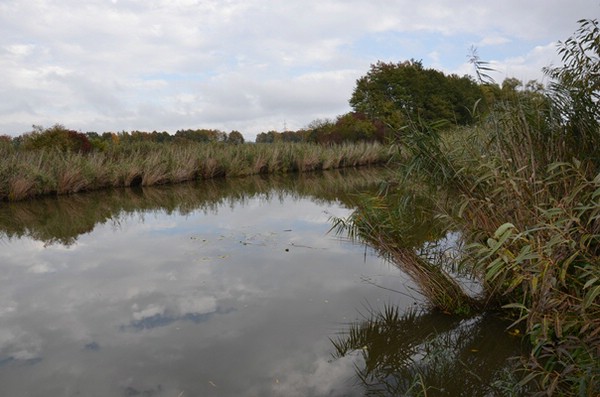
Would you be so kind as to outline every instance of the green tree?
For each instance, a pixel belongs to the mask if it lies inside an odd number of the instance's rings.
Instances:
[[[459,125],[469,124],[473,119],[470,110],[478,99],[483,98],[483,92],[477,83],[468,76],[447,75],[437,70],[424,68],[420,61],[411,60],[399,63],[389,63],[379,62],[373,65],[366,75],[357,80],[355,89],[350,100],[350,104],[356,112],[363,113],[372,120],[380,120],[397,131],[411,120],[421,119],[428,122],[446,120]]]
[[[152,141],[162,143],[169,142],[174,138],[167,132],[165,131],[160,132],[154,131],[152,133]]]
[[[91,145],[94,150],[105,151],[108,147],[108,141],[106,140],[96,132],[90,131],[91,132],[86,132],[85,134]]]
[[[0,135],[0,150],[12,150],[13,146],[12,139],[10,136],[6,135]]]
[[[178,130],[175,134],[175,138],[189,140],[199,142],[225,142],[227,138],[227,134],[223,131],[211,129],[197,129],[195,130],[189,129],[185,130]]]
[[[338,117],[332,132],[332,134],[336,135],[337,140],[340,140],[344,142],[369,141],[374,140],[376,128],[374,124],[363,115],[356,113],[347,113]]]
[[[330,137],[331,132],[334,127],[334,122],[328,119],[317,119],[310,122],[307,128],[310,132],[308,135],[308,140],[311,142],[322,143],[326,143],[330,141]]]
[[[266,132],[262,132],[258,134],[255,140],[256,143],[270,143],[281,142],[282,140],[282,134],[276,131],[271,130],[271,131]]]
[[[243,144],[245,141],[243,136],[239,131],[233,130],[228,134],[227,139],[227,143],[236,144]]]

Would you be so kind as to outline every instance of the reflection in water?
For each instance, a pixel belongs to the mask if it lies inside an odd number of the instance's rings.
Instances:
[[[187,313],[178,316],[160,313],[144,316],[138,319],[133,320],[128,325],[119,327],[123,331],[131,330],[138,331],[160,327],[169,325],[179,321],[190,321],[196,324],[207,321],[215,314],[225,314],[235,309],[225,310],[218,308],[215,311],[206,313]]]
[[[428,302],[430,306],[442,311],[465,314],[480,305],[475,297],[482,281],[468,272],[461,274],[456,248],[461,235],[450,230],[446,217],[437,216],[438,203],[449,199],[446,193],[440,190],[430,189],[424,190],[418,183],[413,186],[404,184],[383,195],[366,196],[347,219],[334,218],[334,229],[339,233],[346,233],[368,244],[393,263],[415,283],[419,292]]]
[[[355,370],[357,377],[365,387],[366,395],[381,396],[491,396],[498,392],[494,385],[511,368],[510,358],[520,354],[519,343],[502,329],[509,325],[490,314],[469,318],[461,318],[434,312],[419,313],[413,310],[400,314],[399,309],[388,306],[379,312],[372,312],[370,317],[364,321],[353,324],[347,332],[332,340],[335,350],[334,357],[338,359],[352,356],[360,358]]]
[[[352,206],[352,195],[359,191],[373,190],[388,174],[382,169],[346,169],[320,173],[298,174],[264,177],[259,176],[235,179],[217,179],[176,185],[128,189],[116,189],[75,195],[68,197],[46,197],[27,202],[0,203],[0,238],[15,238],[26,236],[50,244],[72,245],[80,235],[91,232],[96,224],[111,222],[116,226],[122,217],[133,214],[146,214],[153,211],[165,211],[169,214],[176,213],[184,215],[199,210],[213,213],[223,206],[234,207],[260,195],[265,195],[265,199],[282,199],[289,196],[295,198],[310,197],[317,200],[340,201]]]
[[[417,290],[435,310],[423,312],[389,305],[380,310],[370,308],[368,316],[361,321],[351,324],[348,329],[332,340],[336,359],[354,358],[357,378],[365,389],[365,394],[377,396],[497,396],[513,364],[512,358],[521,355],[520,339],[511,336],[504,330],[511,324],[502,321],[488,313],[470,317],[443,314],[453,312],[468,313],[470,307],[476,307],[473,298],[480,289],[480,281],[461,273],[456,256],[456,248],[460,241],[460,234],[449,231],[445,218],[433,216],[436,202],[449,199],[447,192],[424,190],[418,186],[395,186],[388,194],[365,198],[347,219],[335,220],[336,231],[360,237],[387,258],[413,282]]]
[[[140,189],[124,189],[0,205],[0,395],[14,396],[320,396],[363,396],[365,390],[352,384],[357,357],[348,354],[332,361],[330,339],[343,325],[357,320],[356,308],[367,303],[375,310],[383,309],[384,303],[406,309],[416,302],[409,297],[414,286],[403,273],[379,258],[364,255],[364,247],[328,235],[331,216],[348,217],[355,192],[375,189],[385,174],[375,170],[346,171],[265,179],[259,177]],[[408,328],[401,338],[415,346],[427,346],[426,336],[437,330],[450,335],[462,323],[449,317],[414,316],[418,328]],[[381,361],[396,354],[391,334],[388,339],[366,347]],[[492,333],[502,333],[501,329],[490,327]],[[370,364],[375,374],[378,365]]]
[[[363,277],[391,287],[404,281],[398,271],[377,257],[364,257],[364,248],[328,235],[330,215],[347,216],[351,196],[344,193],[370,188],[381,179],[381,173],[362,171],[299,177],[285,180],[255,178],[137,190],[118,190],[0,205],[0,264],[0,395],[23,396],[283,396],[362,395],[349,381],[353,372],[352,361],[328,359],[329,336],[342,324],[356,318],[355,308],[365,301],[413,304],[402,297],[362,282]]]

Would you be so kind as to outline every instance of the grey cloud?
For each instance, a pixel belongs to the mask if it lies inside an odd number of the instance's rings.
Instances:
[[[465,52],[472,41],[492,45],[502,43],[528,43],[530,55],[515,52],[509,59],[497,61],[508,64],[521,56],[523,60],[513,69],[528,75],[539,74],[539,64],[533,56],[535,48],[567,37],[575,30],[577,19],[598,17],[600,6],[587,0],[576,0],[566,3],[559,0],[519,2],[515,0],[492,3],[461,0],[453,3],[434,1],[417,3],[406,1],[291,1],[271,3],[255,0],[210,1],[190,0],[166,1],[45,1],[27,2],[10,0],[0,3],[0,64],[5,78],[0,81],[0,93],[4,99],[0,105],[0,132],[16,134],[28,130],[31,124],[60,123],[83,130],[153,129],[174,131],[181,128],[200,127],[240,130],[248,136],[281,125],[283,119],[290,121],[289,128],[300,128],[316,118],[332,117],[349,110],[347,102],[356,78],[367,71],[369,63],[392,56],[398,59],[435,53],[435,68],[452,69],[445,53],[436,48],[427,48],[419,34],[438,34],[445,39],[439,44]],[[398,37],[397,50],[392,46],[380,53],[373,34],[391,33]],[[362,47],[373,49],[367,56]],[[182,96],[193,100],[181,101]]]

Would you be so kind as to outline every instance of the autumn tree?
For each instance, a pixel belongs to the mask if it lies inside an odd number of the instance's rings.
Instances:
[[[85,134],[72,130],[70,130],[59,124],[53,126],[45,129],[41,126],[34,125],[32,131],[23,135],[22,140],[22,148],[26,150],[32,150],[46,148],[55,148],[62,151],[73,151],[87,153],[92,149],[92,145]]]

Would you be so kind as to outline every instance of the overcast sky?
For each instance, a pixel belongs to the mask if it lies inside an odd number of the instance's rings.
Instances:
[[[261,131],[303,128],[317,118],[333,118],[350,110],[348,103],[357,78],[367,73],[371,64],[379,61],[398,62],[413,58],[447,73],[472,74],[467,58],[470,46],[477,46],[480,57],[493,63],[498,72],[494,77],[500,82],[506,77],[543,80],[542,67],[557,63],[556,42],[570,37],[578,27],[577,20],[600,17],[600,0],[504,0],[500,1],[444,0],[272,0],[0,0],[0,134],[17,135],[31,130],[32,124],[48,127],[56,123],[81,131],[164,130],[174,133],[179,128],[213,128],[225,131],[238,130],[250,141]]]

